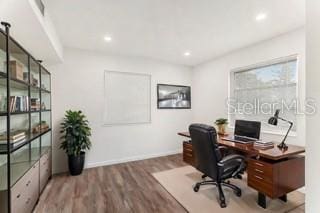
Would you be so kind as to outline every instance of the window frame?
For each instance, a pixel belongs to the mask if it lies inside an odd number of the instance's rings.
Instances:
[[[228,97],[227,103],[230,99],[234,99],[234,94],[235,88],[234,90],[235,82],[235,73],[244,72],[250,71],[250,70],[264,67],[296,60],[296,81],[295,96],[296,100],[299,100],[299,78],[300,74],[299,72],[300,58],[298,54],[294,54],[290,55],[278,58],[272,59],[266,61],[260,62],[246,66],[236,68],[232,69],[231,70],[229,74],[228,85]],[[265,130],[263,126],[262,125],[261,132],[263,133],[277,135],[285,135],[287,130],[283,128],[279,128],[279,130]],[[298,115],[296,115],[296,129],[291,131],[288,136],[297,136],[298,131],[299,127],[298,122]],[[229,123],[228,127],[232,129],[234,129],[234,125],[231,125],[235,122],[231,122],[232,115],[229,112],[229,107],[228,102],[227,104],[227,111]]]

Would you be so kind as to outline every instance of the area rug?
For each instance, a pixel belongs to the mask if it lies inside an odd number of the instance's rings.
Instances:
[[[304,204],[305,197],[303,193],[296,191],[288,194],[288,200],[286,203],[278,199],[273,200],[269,199],[267,201],[267,209],[264,209],[258,206],[257,201],[257,191],[247,186],[246,176],[241,180],[231,179],[231,183],[236,185],[242,189],[242,195],[240,198],[235,195],[231,189],[224,187],[223,188],[226,199],[227,207],[221,209],[218,200],[218,191],[214,185],[201,186],[199,192],[194,192],[193,187],[196,182],[201,181],[201,174],[194,168],[190,166],[178,168],[152,174],[160,184],[190,213],[211,213],[215,212],[246,213],[269,212],[275,212],[284,213],[290,211]]]

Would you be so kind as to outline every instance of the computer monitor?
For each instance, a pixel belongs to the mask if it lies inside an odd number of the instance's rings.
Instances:
[[[235,126],[234,135],[241,136],[243,136],[258,139],[260,138],[261,122],[256,121],[240,120],[236,120],[235,122]]]

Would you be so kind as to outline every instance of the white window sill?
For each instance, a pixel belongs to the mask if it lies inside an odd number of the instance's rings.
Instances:
[[[282,131],[267,131],[261,130],[261,133],[264,134],[277,135],[281,136],[285,136],[286,132]],[[290,131],[288,135],[290,137],[297,137],[297,132],[295,131]],[[228,126],[228,128],[234,130],[234,127],[232,126]]]

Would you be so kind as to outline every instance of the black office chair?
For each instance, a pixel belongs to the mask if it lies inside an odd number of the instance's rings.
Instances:
[[[212,184],[218,186],[220,204],[221,208],[225,208],[226,204],[222,186],[230,187],[234,192],[237,196],[241,197],[241,189],[234,185],[230,184],[230,181],[226,182],[227,179],[232,178],[241,178],[241,174],[245,171],[246,165],[244,157],[240,155],[234,154],[222,156],[221,149],[225,149],[225,147],[219,147],[217,140],[217,136],[216,131],[214,127],[203,124],[191,124],[189,128],[190,135],[196,162],[195,163],[197,170],[203,173],[202,179],[207,176],[213,180],[198,182],[194,187],[194,191],[197,193],[201,185],[207,185]]]

